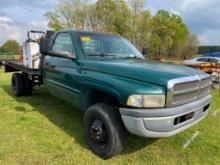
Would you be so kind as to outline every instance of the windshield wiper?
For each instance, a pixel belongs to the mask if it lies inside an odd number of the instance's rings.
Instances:
[[[128,58],[135,59],[143,59],[143,58],[136,56],[126,56],[122,58],[125,58],[130,59]]]
[[[108,54],[103,52],[101,53],[95,53],[87,54],[87,56],[97,56],[102,57],[111,56],[115,57],[117,55],[112,54]]]
[[[121,56],[117,54],[113,54],[101,52],[99,53],[95,53],[87,54],[87,56],[93,56],[106,57],[110,57],[108,56],[112,57],[115,57],[123,59],[143,59],[143,58],[136,56]]]

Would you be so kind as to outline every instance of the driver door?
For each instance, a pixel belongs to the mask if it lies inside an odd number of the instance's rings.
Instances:
[[[43,66],[44,74],[43,72],[45,86],[55,95],[62,99],[63,99],[77,106],[78,106],[80,93],[80,88],[81,68],[77,56],[74,60],[69,58],[62,57],[56,56],[56,57],[49,54],[48,53],[45,58]],[[57,52],[68,52],[73,56],[75,56],[75,52],[73,44],[71,34],[69,33],[63,32],[57,34],[52,47],[52,51]]]

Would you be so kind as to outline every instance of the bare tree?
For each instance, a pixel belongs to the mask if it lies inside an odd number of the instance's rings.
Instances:
[[[132,41],[135,45],[137,43],[136,39],[138,34],[137,33],[137,21],[138,17],[140,14],[144,9],[144,5],[146,2],[146,0],[128,0],[128,3],[130,7],[132,14],[132,19],[131,26],[133,30],[132,37]]]
[[[59,5],[57,7],[55,10],[56,11],[46,13],[45,15],[49,20],[49,26],[56,29],[56,27],[60,25],[61,28],[69,28],[80,29],[84,29],[85,23],[85,22],[88,18],[88,6],[89,8],[88,1],[86,0],[70,0],[63,2]]]

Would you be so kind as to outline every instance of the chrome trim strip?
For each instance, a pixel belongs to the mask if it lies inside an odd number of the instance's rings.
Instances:
[[[183,94],[190,93],[197,91],[199,91],[197,90],[201,88],[198,87],[197,88],[184,90],[179,91],[175,92],[174,90],[174,95],[179,95]]]
[[[210,82],[211,83],[201,86],[200,85],[200,89],[204,89],[211,86],[212,83]]]
[[[195,101],[199,98],[198,97],[194,97],[186,100],[173,103],[172,106],[176,106],[188,103],[194,101]]]

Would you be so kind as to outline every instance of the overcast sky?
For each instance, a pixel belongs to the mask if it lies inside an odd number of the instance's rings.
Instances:
[[[182,16],[184,20],[189,27],[191,31],[199,36],[200,45],[220,45],[220,8],[220,0],[148,0],[146,4],[146,8],[150,9],[154,13],[160,9],[165,9]],[[0,0],[0,45],[8,39],[15,39],[21,42],[25,40],[26,31],[31,29],[32,30],[43,30],[47,29],[47,21],[44,16],[45,13],[54,9],[54,7],[58,4],[60,0]]]

